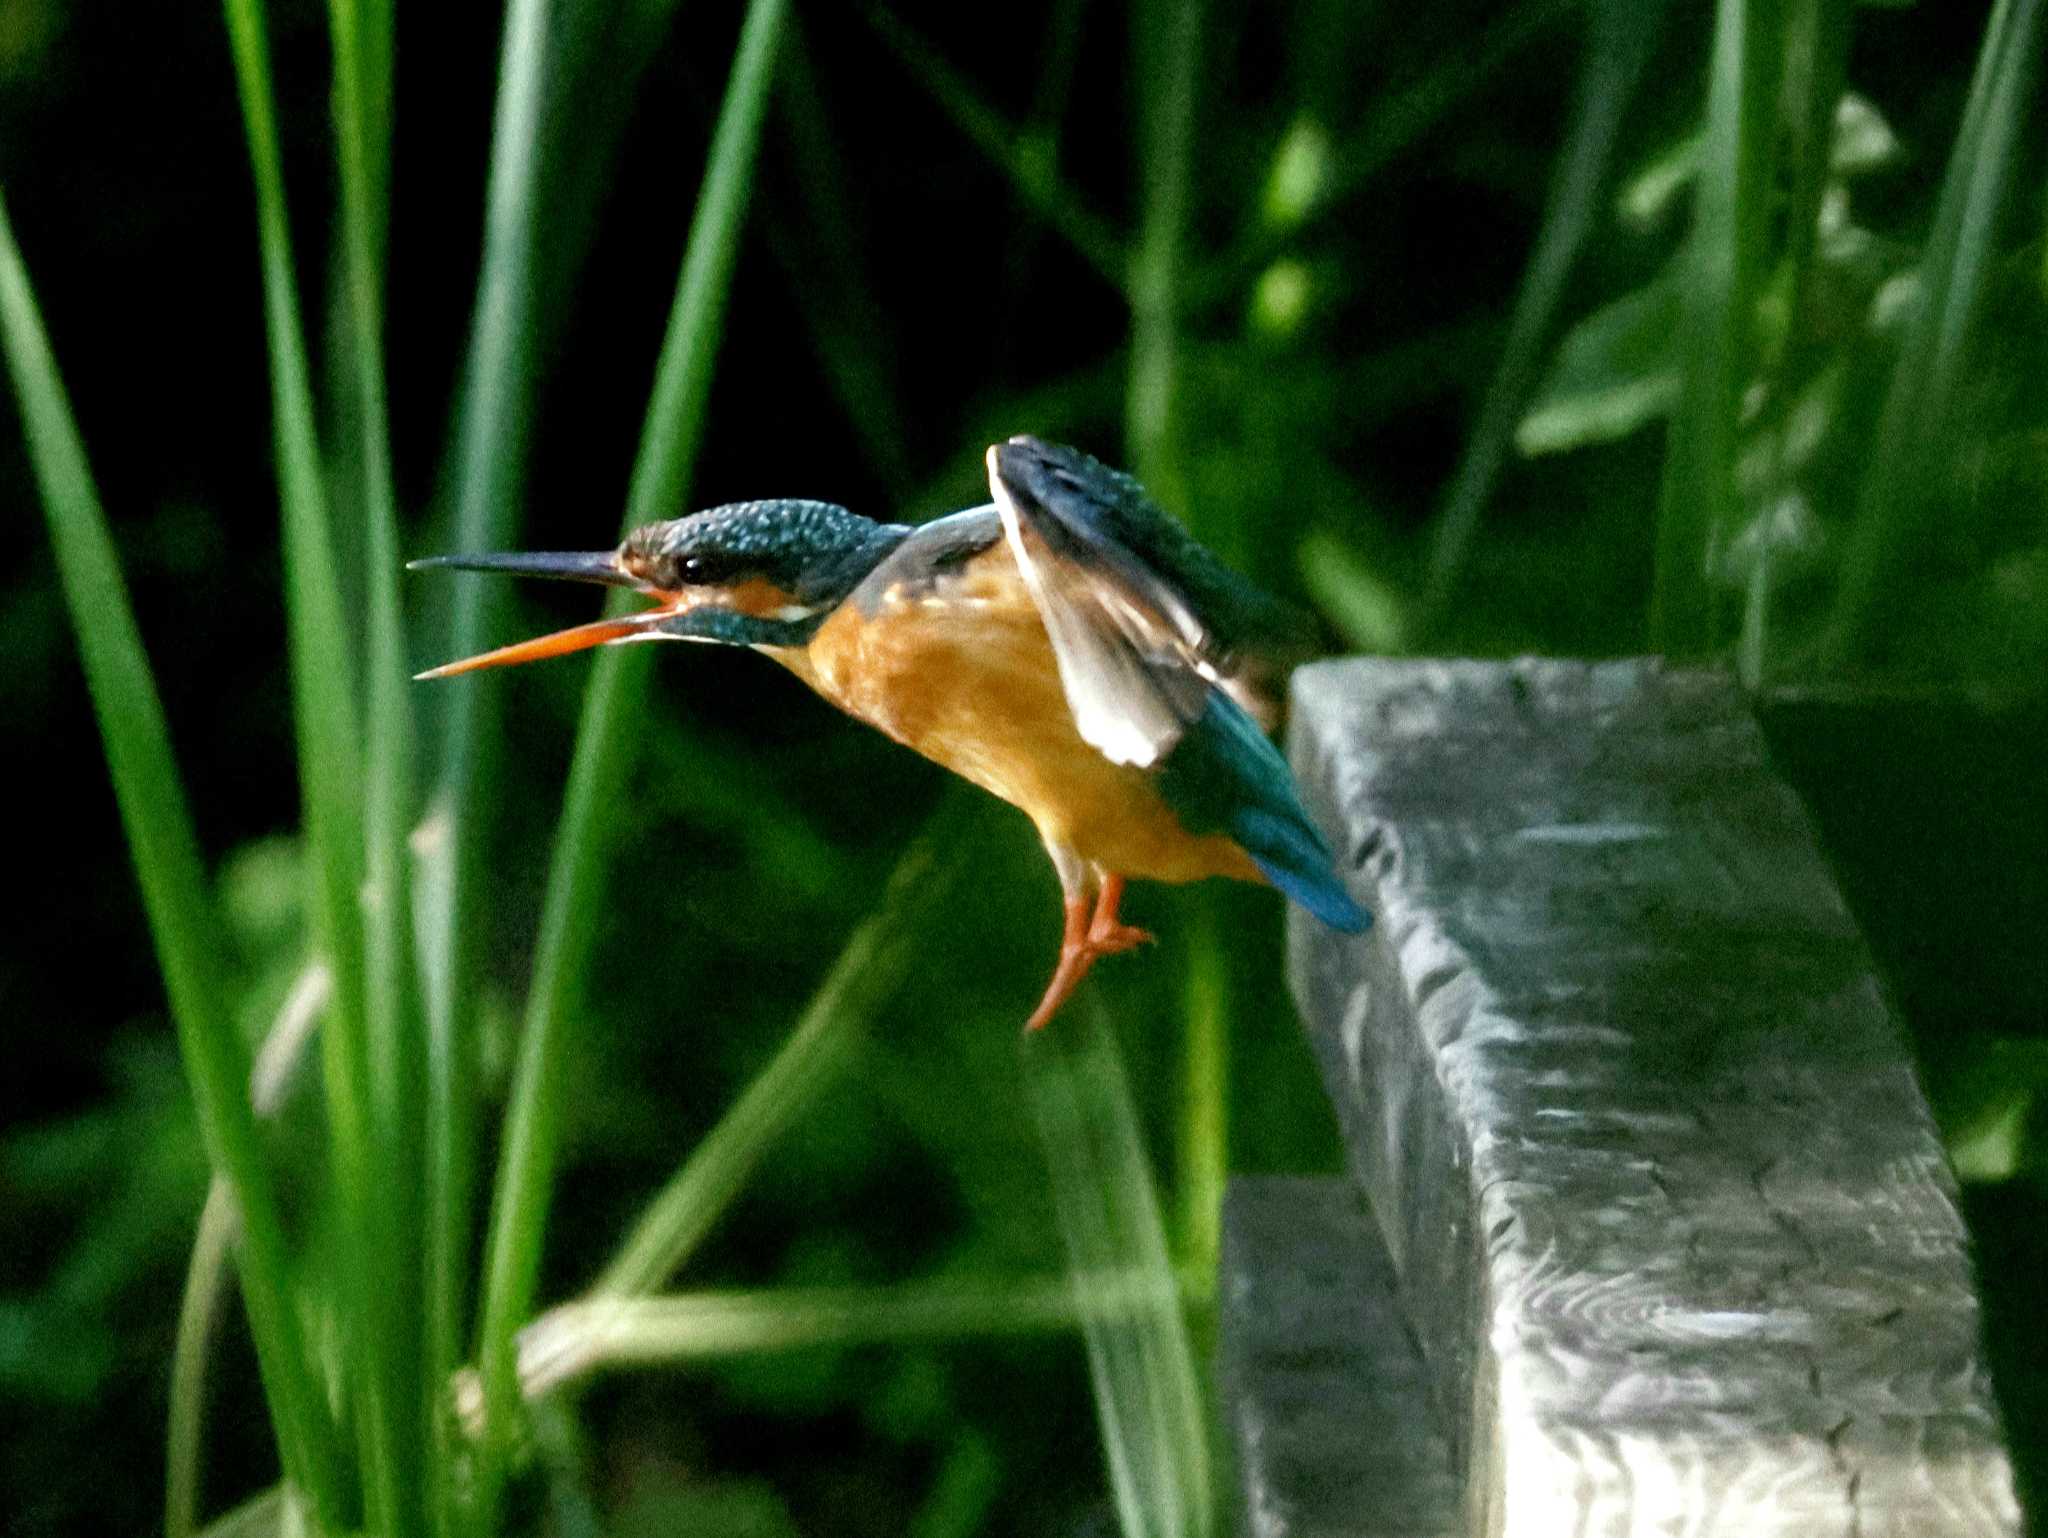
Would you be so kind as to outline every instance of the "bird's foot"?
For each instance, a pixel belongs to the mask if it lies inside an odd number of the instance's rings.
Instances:
[[[1153,941],[1155,937],[1148,931],[1121,923],[1118,914],[1126,879],[1119,874],[1105,877],[1099,893],[1086,939],[1098,955],[1116,954]]]
[[[1066,903],[1064,933],[1059,961],[1042,1000],[1025,1025],[1028,1032],[1042,1029],[1066,1002],[1098,958],[1126,951],[1155,939],[1150,932],[1120,923],[1117,914],[1123,887],[1122,877],[1107,877],[1092,912],[1085,898],[1071,900]]]
[[[1131,926],[1118,924],[1100,928],[1091,927],[1086,942],[1098,957],[1118,954],[1144,944],[1153,943],[1157,937],[1149,931]]]

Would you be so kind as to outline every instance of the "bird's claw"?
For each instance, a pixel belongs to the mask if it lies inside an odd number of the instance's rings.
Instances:
[[[1118,911],[1124,885],[1123,877],[1112,875],[1106,879],[1091,913],[1086,899],[1070,899],[1066,908],[1066,925],[1058,964],[1041,1002],[1026,1023],[1026,1031],[1039,1031],[1051,1020],[1089,971],[1095,961],[1152,942],[1155,937],[1147,931],[1119,922]]]
[[[1156,936],[1149,931],[1137,927],[1118,924],[1092,926],[1086,938],[1086,944],[1096,957],[1118,954],[1156,941]]]

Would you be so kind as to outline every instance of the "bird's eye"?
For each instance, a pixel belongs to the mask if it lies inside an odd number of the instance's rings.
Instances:
[[[729,582],[741,574],[741,564],[730,552],[714,551],[674,555],[668,568],[671,579],[666,585],[672,587],[721,585]]]

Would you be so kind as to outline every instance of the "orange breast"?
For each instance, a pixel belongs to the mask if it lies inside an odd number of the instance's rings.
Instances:
[[[1187,834],[1145,771],[1112,764],[1078,736],[1058,676],[1051,645],[1005,545],[998,544],[928,591],[891,590],[869,615],[850,602],[826,620],[806,650],[771,653],[839,708],[1024,810],[1048,842],[1064,844],[1109,871],[1175,883],[1216,875],[1260,880],[1248,857],[1229,838]]]

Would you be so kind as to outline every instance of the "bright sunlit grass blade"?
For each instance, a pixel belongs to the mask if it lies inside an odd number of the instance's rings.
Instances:
[[[1088,1352],[1103,1440],[1123,1530],[1129,1538],[1198,1538],[1212,1531],[1209,1426],[1152,1180],[1118,1048],[1098,1006],[1074,1009],[1024,1042],[1023,1069],[1040,1127]],[[1150,1278],[1151,1307],[1132,1313],[1128,1299],[1104,1288],[1107,1278]]]
[[[1658,517],[1649,623],[1650,645],[1669,656],[1700,656],[1720,640],[1719,605],[1710,568],[1737,519],[1735,468],[1742,391],[1752,363],[1757,294],[1764,279],[1774,194],[1773,173],[1780,73],[1783,60],[1782,0],[1720,0],[1716,18],[1694,222],[1686,251],[1680,395],[1670,428]]]
[[[581,987],[601,893],[603,829],[613,818],[629,761],[634,719],[643,697],[648,647],[602,652],[592,669],[551,870],[521,1048],[508,1108],[485,1261],[480,1352],[487,1416],[478,1485],[483,1526],[490,1526],[518,1412],[515,1335],[532,1308],[556,1155],[556,1087],[566,1025]],[[686,494],[699,443],[724,307],[773,74],[786,0],[753,0],[744,23],[688,243],[628,498],[627,520],[676,511]]]
[[[1861,492],[1823,653],[1823,664],[1840,670],[1863,660],[1881,626],[1882,615],[1924,534],[1929,482],[1947,456],[1971,321],[1997,252],[1994,243],[2022,132],[2028,121],[2042,38],[2043,0],[1997,0],[1986,28],[1964,116],[1954,144],[1920,269],[1917,302],[1905,329]]]
[[[1566,146],[1553,174],[1544,220],[1528,263],[1496,368],[1432,531],[1422,624],[1427,633],[1439,624],[1522,417],[1539,382],[1576,257],[1601,216],[1623,120],[1662,28],[1667,0],[1600,0],[1594,6]]]
[[[247,1500],[206,1527],[200,1538],[305,1538],[306,1524],[289,1491],[282,1486],[272,1486]]]
[[[964,797],[956,797],[950,809],[941,811],[900,860],[874,912],[855,933],[808,1004],[789,1038],[646,1210],[618,1254],[591,1290],[594,1296],[627,1296],[652,1292],[670,1278],[739,1193],[761,1158],[845,1063],[858,1034],[885,1005],[912,970],[920,939],[959,877],[961,841],[970,812]]]
[[[331,1426],[309,1369],[292,1296],[285,1234],[247,1093],[247,1059],[226,1010],[217,964],[220,936],[154,681],[131,610],[112,539],[4,206],[0,204],[0,328],[63,585],[209,1158],[233,1190],[245,1226],[240,1255],[243,1289],[286,1477],[307,1493],[324,1519],[339,1521],[340,1480]]]
[[[678,1366],[736,1356],[870,1344],[1064,1333],[1083,1322],[1081,1297],[1094,1301],[1103,1321],[1131,1321],[1179,1306],[1170,1281],[1148,1271],[1091,1278],[1079,1289],[1071,1276],[978,1279],[952,1276],[885,1287],[768,1289],[763,1291],[686,1293],[639,1298],[592,1298],[551,1308],[520,1333],[521,1391],[531,1400],[604,1371],[630,1367]],[[458,1404],[473,1416],[479,1405],[473,1381],[458,1384]]]

